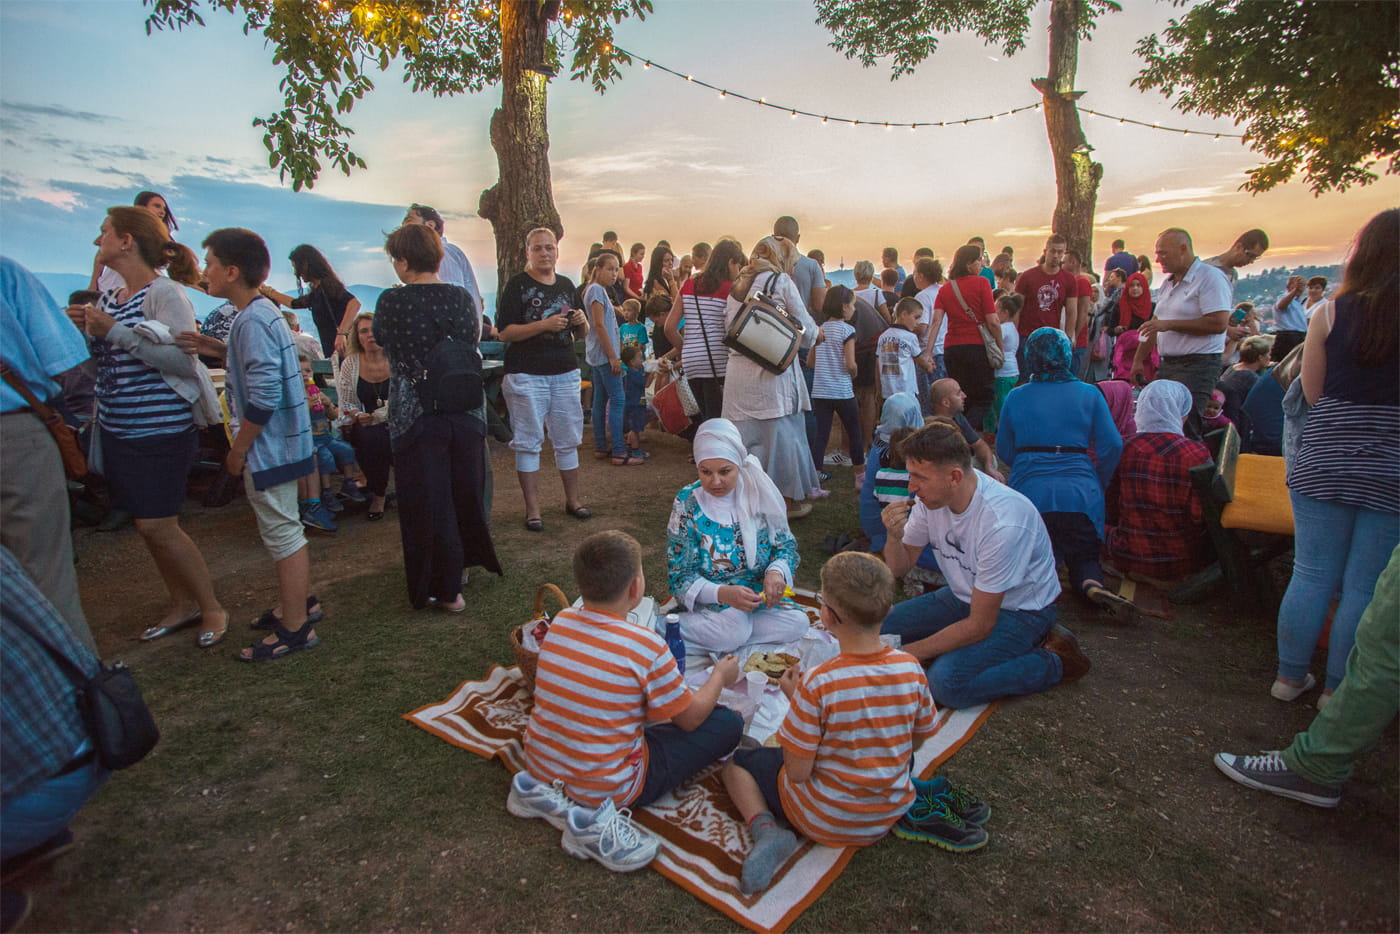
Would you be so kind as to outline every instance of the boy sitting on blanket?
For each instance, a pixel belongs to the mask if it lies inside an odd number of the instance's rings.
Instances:
[[[775,873],[799,845],[795,834],[779,825],[781,819],[814,842],[834,847],[863,846],[876,842],[893,827],[896,835],[962,852],[984,846],[988,835],[980,826],[991,810],[941,777],[927,783],[910,778],[914,746],[935,731],[935,709],[921,664],[910,655],[881,644],[880,628],[894,595],[894,578],[887,566],[868,553],[847,552],[836,555],[821,570],[821,622],[840,641],[840,655],[804,673],[790,667],[779,684],[792,705],[778,734],[779,748],[739,749],[721,774],[730,796],[746,820],[754,842],[742,868],[741,890],[749,895],[767,888]]]
[[[721,689],[737,680],[740,666],[732,654],[719,659],[705,684],[694,693],[683,681],[671,651],[659,634],[628,622],[626,615],[640,603],[646,588],[639,543],[620,531],[606,531],[587,537],[574,553],[573,570],[584,604],[558,613],[540,650],[534,693],[534,707],[523,740],[526,770],[515,775],[506,807],[515,817],[540,817],[563,831],[562,848],[576,858],[593,858],[615,872],[631,871],[649,864],[660,841],[632,823],[626,806],[645,806],[737,747],[743,729],[742,718],[717,702]],[[670,720],[668,724],[646,726],[648,721]]]

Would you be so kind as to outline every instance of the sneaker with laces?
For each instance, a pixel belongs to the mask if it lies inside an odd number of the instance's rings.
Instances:
[[[825,455],[823,462],[824,466],[828,466],[847,467],[851,466],[851,461],[848,455],[840,451]]]
[[[340,498],[350,502],[361,504],[368,502],[368,497],[358,483],[358,482],[352,479],[346,478],[342,482],[339,494]]]
[[[1282,760],[1280,751],[1274,750],[1252,755],[1239,755],[1217,752],[1213,760],[1217,768],[1228,777],[1242,785],[1320,807],[1333,808],[1338,806],[1341,795],[1341,788],[1317,784],[1290,770]]]
[[[649,833],[633,824],[629,809],[617,810],[610,799],[596,809],[590,810],[577,805],[568,809],[560,846],[570,855],[580,859],[593,859],[615,872],[629,872],[645,867],[653,860],[659,847],[659,841]]]
[[[894,825],[893,832],[897,837],[923,843],[930,843],[951,852],[967,852],[981,848],[989,841],[987,831],[979,825],[964,820],[953,811],[950,801],[946,797],[920,798]]]
[[[342,511],[344,507],[336,493],[328,487],[322,489],[320,500],[323,506],[332,513],[338,513]]]
[[[544,783],[523,770],[514,775],[507,801],[507,809],[510,814],[524,819],[541,818],[557,829],[563,831],[569,810],[576,805],[565,794],[562,781],[556,779],[551,783]]]
[[[932,800],[938,798],[946,799],[952,811],[965,822],[981,826],[987,822],[991,815],[991,807],[979,799],[968,789],[955,785],[946,776],[938,776],[929,781],[913,780],[918,799],[910,809],[910,814],[916,816],[933,807]]]
[[[338,528],[331,513],[318,501],[311,501],[302,512],[301,519],[303,525],[308,528],[329,533],[337,532]]]

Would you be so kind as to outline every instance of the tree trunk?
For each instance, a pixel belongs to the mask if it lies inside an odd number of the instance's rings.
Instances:
[[[1070,248],[1080,253],[1085,272],[1093,268],[1092,240],[1097,191],[1103,172],[1103,166],[1092,161],[1075,102],[1081,94],[1074,89],[1077,66],[1077,45],[1081,19],[1081,0],[1053,0],[1051,10],[1048,78],[1033,82],[1042,95],[1046,122],[1056,176],[1057,200],[1052,221],[1052,231],[1066,237]]]
[[[536,227],[548,227],[561,237],[564,232],[553,199],[548,153],[547,104],[547,77],[529,69],[544,63],[549,20],[557,14],[558,4],[529,0],[500,4],[502,106],[491,117],[490,138],[498,159],[499,180],[495,186],[482,192],[478,214],[492,223],[496,243],[498,289],[525,267],[525,235]]]

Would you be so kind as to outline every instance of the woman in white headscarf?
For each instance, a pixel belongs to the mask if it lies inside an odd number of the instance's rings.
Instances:
[[[810,504],[800,502],[821,485],[807,439],[803,412],[811,409],[810,396],[799,366],[795,364],[780,374],[772,373],[732,349],[727,364],[722,414],[736,426],[747,450],[754,455],[788,504],[786,514],[795,519],[811,513]],[[802,349],[810,347],[818,331],[790,274],[800,257],[796,245],[783,237],[767,236],[758,242],[736,280],[725,308],[725,327],[732,322],[752,288],[773,296],[800,322],[806,334]]]
[[[681,614],[681,631],[689,649],[698,652],[731,652],[750,644],[782,644],[801,637],[810,624],[805,612],[783,597],[799,564],[797,545],[787,525],[785,501],[756,458],[748,453],[736,425],[719,417],[705,422],[695,434],[693,449],[699,479],[678,492],[668,525],[667,561],[670,590],[686,611]]]
[[[1202,568],[1210,554],[1201,503],[1191,481],[1189,469],[1212,460],[1204,443],[1183,437],[1183,421],[1192,409],[1192,395],[1182,383],[1159,378],[1144,388],[1138,400],[1135,418],[1137,432],[1126,441],[1118,467],[1106,495],[1107,515],[1105,541],[1108,557],[1120,572],[1149,582],[1172,583]]]

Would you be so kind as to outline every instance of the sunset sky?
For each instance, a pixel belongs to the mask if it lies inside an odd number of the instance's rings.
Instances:
[[[951,36],[915,74],[891,83],[887,66],[865,69],[834,51],[807,0],[656,0],[654,15],[619,26],[617,43],[640,57],[604,97],[562,76],[550,84],[553,191],[566,228],[561,266],[572,275],[604,228],[616,229],[624,242],[668,239],[676,247],[729,234],[750,246],[784,212],[801,221],[803,248],[821,247],[834,270],[894,244],[905,258],[924,244],[946,257],[972,234],[984,235],[992,249],[1011,243],[1023,267],[1043,243],[1055,197],[1043,116],[1037,111],[966,126],[891,130],[837,124],[835,117],[882,121],[959,121],[1037,102],[1030,80],[1046,72],[1046,34],[1037,27],[1024,51],[1009,60],[971,36]],[[212,228],[237,225],[262,232],[274,254],[273,284],[292,285],[286,254],[301,241],[321,247],[346,281],[387,285],[393,277],[381,244],[413,200],[434,205],[448,216],[448,237],[468,251],[487,292],[494,288],[492,228],[474,215],[479,193],[496,179],[487,126],[500,89],[446,100],[411,94],[394,71],[374,77],[379,87],[350,117],[356,148],[370,167],[351,176],[325,175],[312,192],[293,193],[271,169],[252,119],[280,107],[279,76],[260,38],[243,36],[238,18],[205,9],[206,27],[146,37],[140,0],[6,0],[0,9],[0,251],[39,272],[86,272],[103,211],[147,187],[166,194],[181,224],[177,238],[194,246]],[[1316,199],[1300,182],[1259,197],[1237,191],[1245,171],[1260,160],[1234,140],[1167,133],[1085,115],[1085,131],[1106,171],[1098,199],[1095,267],[1101,267],[1110,239],[1122,235],[1134,252],[1149,252],[1156,233],[1169,225],[1189,228],[1203,256],[1223,250],[1244,228],[1264,227],[1274,244],[1260,266],[1338,262],[1356,230],[1376,212],[1400,201],[1397,179]],[[1158,94],[1141,94],[1128,84],[1140,66],[1133,45],[1181,10],[1165,2],[1124,0],[1125,13],[1104,16],[1093,41],[1080,46],[1080,106],[1169,126],[1224,133],[1239,132],[1232,122],[1179,114]],[[725,88],[834,118],[829,125],[737,101],[639,64],[644,57]],[[1048,22],[1048,0],[1035,21]]]

